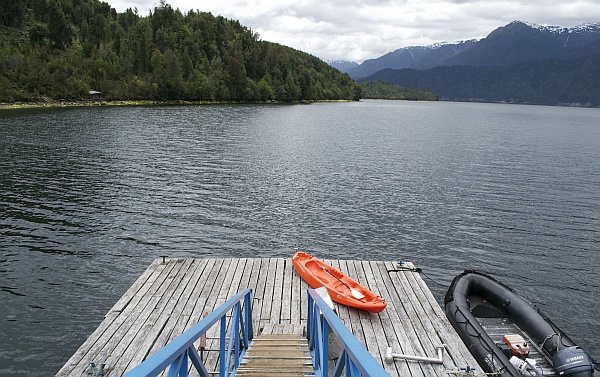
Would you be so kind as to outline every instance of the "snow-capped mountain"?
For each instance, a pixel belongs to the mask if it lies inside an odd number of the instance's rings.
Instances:
[[[342,72],[342,73],[346,73],[349,69],[353,68],[359,65],[358,63],[352,61],[338,60],[325,60],[326,63]]]
[[[513,21],[513,23],[521,23],[526,25],[533,29],[536,29],[542,32],[548,32],[558,34],[588,33],[596,33],[600,31],[600,23],[586,23],[569,28],[566,28],[558,26],[545,26],[537,24],[524,21]]]
[[[445,60],[443,65],[496,66],[504,66],[513,65],[521,62],[545,59],[568,59],[600,53],[600,23],[586,24],[571,28],[562,28],[554,26],[549,27],[529,24],[521,21],[514,21],[495,30],[468,50],[459,55]]]
[[[485,39],[436,44],[429,46],[416,46],[402,48],[382,56],[376,59],[368,60],[359,66],[348,70],[348,74],[355,79],[366,77],[380,70],[388,68],[395,69],[409,68],[420,69],[426,69],[441,66],[461,65],[466,66],[504,66],[513,65],[521,62],[544,59],[568,59],[596,54],[600,54],[600,23],[588,23],[570,28],[564,28],[557,26],[545,26],[519,21],[514,21],[493,31]]]
[[[450,56],[453,56],[472,47],[478,40],[471,40],[451,43],[449,42],[438,43],[427,46],[413,46],[401,48],[375,59],[367,60],[358,66],[348,70],[348,74],[355,79],[368,76],[380,70],[388,68],[397,69],[407,68],[424,69],[431,68],[440,65],[439,61]]]

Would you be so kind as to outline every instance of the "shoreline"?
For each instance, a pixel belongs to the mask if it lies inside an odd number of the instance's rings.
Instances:
[[[197,105],[213,105],[236,104],[302,104],[336,102],[355,102],[352,100],[329,100],[293,101],[289,102],[275,101],[252,102],[236,101],[218,101],[196,100],[65,100],[63,101],[51,100],[45,101],[24,102],[4,103],[0,103],[0,110],[15,109],[53,108],[82,107],[122,106],[158,106]]]
[[[7,109],[51,108],[70,107],[92,107],[115,106],[143,106],[166,105],[203,105],[226,104],[241,103],[233,101],[228,102],[222,101],[211,101],[199,100],[195,101],[189,100],[170,100],[166,101],[156,100],[65,100],[63,101],[51,100],[45,101],[24,102],[4,103],[0,103],[0,110]]]
[[[416,102],[454,102],[477,103],[508,104],[559,107],[584,108],[600,108],[600,106],[596,107],[583,105],[579,103],[567,104],[563,103],[559,104],[547,104],[525,103],[498,101],[455,101],[447,99],[440,99],[436,101],[373,99],[375,98],[362,98],[359,100],[323,100],[281,101],[218,101],[196,100],[67,100],[61,101],[57,100],[53,100],[26,102],[14,102],[12,103],[0,102],[0,111],[16,109],[62,108],[79,107],[133,106],[182,106],[215,105],[281,105],[323,103],[356,102],[374,100],[380,100]]]

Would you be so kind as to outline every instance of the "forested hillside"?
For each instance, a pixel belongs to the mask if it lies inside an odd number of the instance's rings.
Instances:
[[[412,101],[438,101],[439,99],[437,95],[433,92],[425,90],[407,88],[396,85],[394,85],[384,81],[361,82],[362,90],[362,98],[369,99],[405,100]]]
[[[90,90],[101,91],[105,99],[196,100],[237,101],[356,100],[360,98],[360,86],[349,77],[313,56],[284,46],[259,40],[259,36],[236,21],[194,10],[183,14],[162,0],[149,15],[141,15],[135,10],[129,9],[123,13],[117,13],[108,3],[97,0],[0,0],[0,102],[86,98]]]
[[[511,66],[499,67],[442,66],[426,70],[405,69],[397,70],[389,69],[383,70],[362,80],[367,81],[381,80],[400,86],[431,90],[438,94],[441,100],[525,103],[549,105],[568,105],[592,107],[600,107],[600,54],[568,60],[542,60],[531,62],[525,62]]]

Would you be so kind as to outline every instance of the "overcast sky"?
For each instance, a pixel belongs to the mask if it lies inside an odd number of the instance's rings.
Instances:
[[[600,0],[456,0],[170,0],[166,0],[174,9],[178,8],[184,13],[191,9],[207,12],[238,20],[243,25],[260,34],[261,39],[286,45],[322,58],[332,60],[349,60],[359,62],[375,58],[402,47],[411,46],[422,46],[440,42],[451,42],[484,37],[497,28],[517,20],[548,26],[571,27],[590,22],[600,22]],[[159,0],[105,0],[120,13],[129,8],[137,8],[140,15],[146,16],[153,7],[159,4]]]

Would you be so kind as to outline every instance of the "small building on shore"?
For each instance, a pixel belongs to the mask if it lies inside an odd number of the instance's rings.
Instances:
[[[102,94],[102,92],[93,90],[90,90],[89,93],[89,99],[92,100],[101,100],[103,99]]]

